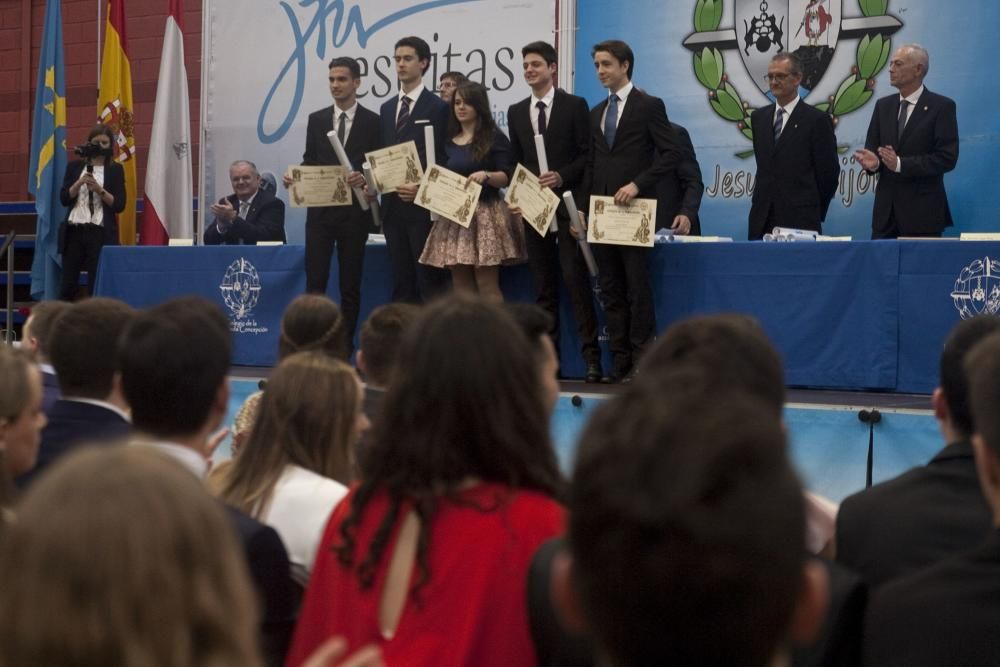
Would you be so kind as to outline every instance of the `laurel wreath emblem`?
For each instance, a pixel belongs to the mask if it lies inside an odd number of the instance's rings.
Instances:
[[[836,128],[840,117],[860,109],[874,94],[875,78],[888,63],[892,39],[881,34],[863,36],[857,46],[854,65],[838,87],[836,93],[815,106],[829,114]],[[740,96],[739,92],[729,81],[722,52],[716,48],[707,47],[693,54],[693,68],[698,81],[707,89],[710,105],[720,118],[736,125],[737,130],[747,139],[752,141],[753,137],[750,115],[754,108]],[[707,32],[718,30],[721,24],[724,0],[697,0],[694,13],[694,31]],[[859,9],[865,18],[887,15],[889,0],[858,0]],[[750,157],[753,150],[738,153],[738,157]]]

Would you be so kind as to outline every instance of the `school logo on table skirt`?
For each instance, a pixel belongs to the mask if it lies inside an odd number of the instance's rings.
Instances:
[[[231,330],[235,333],[267,333],[268,328],[259,326],[256,320],[251,317],[253,309],[257,304],[262,288],[260,277],[255,267],[245,258],[240,258],[231,263],[227,269],[220,286],[220,291],[224,302],[231,314]]]
[[[955,306],[963,319],[968,319],[984,313],[995,315],[1000,311],[1000,261],[992,260],[988,257],[976,260],[962,270],[955,284],[951,295]]]

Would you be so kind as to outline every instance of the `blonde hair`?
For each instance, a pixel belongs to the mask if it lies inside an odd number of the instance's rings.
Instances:
[[[139,665],[214,667],[262,664],[256,648],[256,605],[243,556],[222,506],[207,494],[198,479],[176,462],[151,449],[138,446],[84,448],[72,454],[29,488],[0,548],[4,584],[0,589],[0,665],[90,666]]]
[[[285,358],[269,378],[252,432],[230,469],[222,498],[239,509],[258,518],[263,514],[278,480],[288,465],[295,465],[345,484],[350,480],[352,442],[360,401],[360,386],[354,369],[345,363],[319,352],[300,352]]]

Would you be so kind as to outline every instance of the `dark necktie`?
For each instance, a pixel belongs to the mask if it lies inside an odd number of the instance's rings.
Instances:
[[[901,139],[907,120],[907,110],[910,103],[907,100],[903,99],[900,104],[899,113],[897,119],[897,142]]]
[[[785,110],[781,107],[777,108],[773,129],[774,127],[774,138],[776,142],[782,133],[783,127],[784,121],[783,121]]]
[[[616,94],[611,94],[608,103],[605,117],[604,130],[606,141],[609,148],[613,146],[617,128],[618,116],[618,98]]]
[[[249,210],[250,202],[246,201],[240,201],[239,204],[238,217],[245,220]]]
[[[404,96],[401,100],[399,114],[396,123],[396,131],[397,137],[398,139],[409,120],[410,116],[410,99]]]
[[[346,112],[341,112],[340,114],[337,131],[338,138],[342,145],[344,145],[346,140]]]
[[[547,126],[546,115],[546,103],[543,101],[539,101],[535,104],[538,110],[538,121],[537,119],[538,134],[544,134]]]

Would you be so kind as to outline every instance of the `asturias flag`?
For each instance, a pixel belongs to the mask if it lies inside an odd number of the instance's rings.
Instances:
[[[193,235],[192,170],[188,82],[184,61],[182,0],[169,0],[169,15],[166,22],[144,189],[145,200],[140,239],[142,245],[166,245],[170,239],[191,239]]]
[[[67,162],[65,141],[66,127],[66,112],[60,0],[47,0],[32,126],[28,190],[35,198],[37,215],[37,228],[31,278],[31,296],[36,300],[57,298],[60,285],[61,261],[58,251],[58,230],[67,213],[60,201],[59,194]]]
[[[116,140],[116,160],[124,167],[127,203],[123,212],[118,216],[119,242],[123,245],[134,245],[136,241],[136,200],[137,196],[136,153],[134,134],[134,110],[132,98],[132,81],[125,26],[125,15],[124,0],[109,0],[107,7],[107,17],[101,69],[101,77],[97,112],[100,122],[112,127]]]

